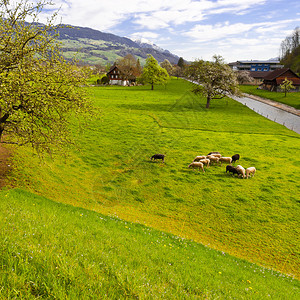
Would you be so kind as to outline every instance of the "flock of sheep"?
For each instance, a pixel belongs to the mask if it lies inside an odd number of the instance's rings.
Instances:
[[[254,176],[256,169],[255,167],[250,167],[245,170],[241,165],[237,165],[235,168],[232,164],[239,160],[241,155],[237,154],[236,154],[231,157],[224,157],[218,152],[211,152],[204,156],[196,156],[192,163],[187,167],[192,168],[193,168],[193,170],[197,169],[201,169],[205,174],[204,166],[208,167],[213,164],[219,165],[219,163],[222,167],[222,163],[226,163],[226,172],[232,173],[233,177],[236,173],[237,174],[239,178],[241,176],[248,179],[249,176]],[[154,154],[151,158],[151,160],[155,160],[158,159],[162,160],[163,163],[164,161],[165,155],[163,154]]]

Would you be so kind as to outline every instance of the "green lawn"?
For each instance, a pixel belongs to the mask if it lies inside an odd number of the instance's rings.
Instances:
[[[260,89],[259,90],[257,86],[246,85],[242,85],[241,87],[240,85],[241,90],[245,93],[256,95],[265,98],[273,100],[293,107],[297,109],[300,109],[300,92],[293,92],[287,93],[286,98],[284,93],[282,92],[272,92],[265,90]]]
[[[22,190],[17,189],[8,191],[0,191],[0,216],[1,220],[0,229],[0,299],[176,299],[296,299],[299,294],[299,281],[239,259],[188,240],[164,233],[139,224],[134,224],[115,217],[106,216],[87,210],[55,202]]]
[[[211,109],[205,110],[205,100],[194,97],[189,91],[190,87],[186,81],[173,79],[166,87],[156,87],[152,92],[149,87],[98,87],[88,88],[88,92],[96,107],[100,109],[99,117],[89,121],[89,126],[73,133],[80,149],[72,151],[66,159],[60,158],[53,161],[47,158],[42,162],[26,148],[17,149],[13,158],[13,170],[10,178],[15,187],[58,202],[87,209],[90,215],[94,211],[104,215],[117,217],[125,221],[147,225],[147,231],[151,227],[204,245],[224,252],[262,266],[274,269],[299,278],[299,150],[300,144],[299,135],[253,112],[246,107],[230,99],[212,101]],[[255,177],[248,179],[235,178],[225,173],[225,166],[212,166],[203,174],[186,168],[196,155],[206,154],[211,151],[220,151],[224,156],[241,155],[240,164],[245,167],[255,166],[257,170]],[[220,280],[213,274],[210,282],[199,287],[203,297],[239,297],[242,282],[253,281],[243,276],[235,275],[236,270],[223,282],[224,286],[217,288]],[[178,280],[182,286],[191,286],[196,289],[198,282],[205,279],[184,278]],[[149,161],[154,152],[167,154],[165,164]],[[118,270],[116,276],[129,281],[129,287],[133,286],[130,277]],[[209,267],[215,275],[219,272],[216,264]],[[182,276],[183,269],[174,269],[176,276]],[[259,294],[251,299],[264,299],[265,295]],[[268,282],[268,289],[274,289],[276,285]],[[113,249],[118,246],[111,235]],[[93,234],[86,230],[92,244]],[[169,287],[163,283],[157,291],[158,295],[163,286]],[[241,295],[245,298],[250,286]],[[180,290],[176,282],[173,289]],[[200,259],[191,268],[196,268]],[[280,295],[277,290],[271,295]],[[189,260],[185,260],[183,264],[190,264]],[[193,243],[193,247],[203,247]],[[117,255],[112,250],[112,258]],[[71,236],[67,235],[66,244]],[[157,262],[154,258],[160,268],[160,258]],[[290,293],[295,292],[291,286]]]

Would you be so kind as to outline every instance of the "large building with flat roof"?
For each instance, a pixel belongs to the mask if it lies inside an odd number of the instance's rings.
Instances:
[[[259,72],[268,72],[283,68],[284,66],[280,64],[280,60],[242,60],[233,63],[229,63],[229,65],[233,70],[240,71]]]

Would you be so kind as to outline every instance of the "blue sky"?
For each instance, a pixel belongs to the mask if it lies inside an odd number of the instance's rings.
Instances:
[[[279,54],[280,44],[298,25],[300,28],[300,0],[200,0],[196,1],[188,0],[125,0],[52,0],[55,4],[52,9],[60,8],[58,16],[62,23],[91,28],[110,33],[135,39],[146,39],[167,50],[187,60],[204,59],[210,61],[215,54],[223,56],[226,62],[241,60],[259,59],[263,60],[277,57]]]

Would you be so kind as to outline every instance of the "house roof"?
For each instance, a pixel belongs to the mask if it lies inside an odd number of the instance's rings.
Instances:
[[[286,68],[280,68],[282,69],[278,69],[271,72],[266,76],[263,78],[266,80],[273,80],[280,76],[284,75],[286,72],[290,71],[295,77],[300,79],[300,77],[291,70],[292,69]]]
[[[265,77],[266,76],[273,71],[248,71],[250,76],[256,79],[264,79]]]
[[[240,60],[238,61],[237,62],[237,63],[248,64],[278,64],[281,62],[278,60]]]
[[[118,65],[114,64],[107,73],[107,75],[108,75],[114,71],[112,70],[118,69],[121,74],[127,73]],[[128,74],[128,79],[132,80],[136,79],[136,76],[132,74]]]

